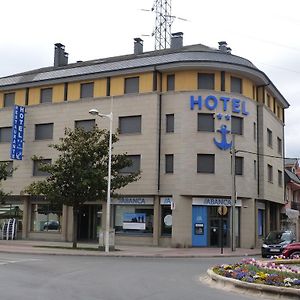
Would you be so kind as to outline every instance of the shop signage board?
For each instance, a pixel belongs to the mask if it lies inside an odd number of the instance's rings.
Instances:
[[[231,199],[223,198],[210,198],[200,197],[198,198],[192,198],[192,205],[196,205],[211,206],[223,206],[221,205],[228,206],[232,206],[232,201]],[[236,202],[235,206],[240,207],[242,204],[241,200],[239,198]]]
[[[23,145],[24,131],[25,111],[25,107],[16,105],[15,104],[13,112],[12,129],[11,150],[10,155],[11,159],[16,160],[22,160],[23,154]]]
[[[117,198],[111,199],[111,204],[114,205],[153,205],[154,203],[154,198],[152,197],[123,197],[121,198]]]

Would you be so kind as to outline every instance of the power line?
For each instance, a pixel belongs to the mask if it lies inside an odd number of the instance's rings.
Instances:
[[[248,151],[244,150],[236,150],[236,154],[237,152],[246,153],[247,153],[256,155],[269,157],[272,158],[287,159],[296,160],[300,160],[300,158],[298,158],[292,157],[294,158],[288,157],[278,156],[272,155],[262,154],[255,152]]]

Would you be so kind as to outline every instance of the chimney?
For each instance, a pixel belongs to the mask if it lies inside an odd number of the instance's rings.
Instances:
[[[183,32],[175,32],[177,33],[172,33],[171,36],[171,49],[178,49],[182,47],[183,47]]]
[[[60,43],[56,43],[55,45],[54,62],[54,67],[57,67],[64,66],[68,64],[68,53],[65,52],[65,47],[64,45]]]
[[[229,47],[227,47],[227,42],[225,41],[221,41],[217,43],[219,44],[219,50],[222,52],[226,53],[231,54],[231,50],[233,50]]]
[[[143,52],[143,40],[140,38],[134,38],[134,54],[139,55],[137,54],[142,54]]]

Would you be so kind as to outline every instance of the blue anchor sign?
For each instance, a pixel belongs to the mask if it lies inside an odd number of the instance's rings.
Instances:
[[[226,150],[230,148],[231,148],[232,144],[232,140],[229,144],[227,141],[227,134],[231,132],[228,130],[226,125],[221,125],[220,129],[219,129],[216,131],[221,133],[221,142],[218,142],[215,137],[214,140],[214,142],[217,147],[222,150]]]
[[[249,111],[247,109],[247,101],[235,98],[231,98],[226,96],[222,96],[208,95],[204,97],[200,96],[196,97],[192,95],[190,97],[190,109],[193,110],[198,105],[198,110],[202,110],[203,108],[209,111],[214,112],[216,117],[218,121],[222,121],[224,117],[224,122],[230,122],[232,114],[236,115],[240,115],[242,117],[246,117],[249,115]],[[217,132],[221,134],[221,139],[220,141],[215,138],[213,139],[214,143],[219,149],[224,150],[230,149],[232,145],[232,140],[230,143],[227,139],[230,132],[225,124],[222,124]]]

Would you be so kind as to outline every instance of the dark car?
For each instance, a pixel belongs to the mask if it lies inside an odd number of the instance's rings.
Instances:
[[[295,237],[293,233],[290,231],[271,231],[264,240],[261,250],[262,252],[262,257],[267,257],[276,255],[280,255],[282,254],[285,247],[295,241]]]
[[[60,225],[58,221],[49,221],[45,223],[43,227],[44,230],[58,230],[60,227]]]
[[[298,256],[300,259],[300,242],[293,242],[295,243],[288,244],[284,249],[282,253],[285,257],[290,258],[294,258],[292,257]]]

